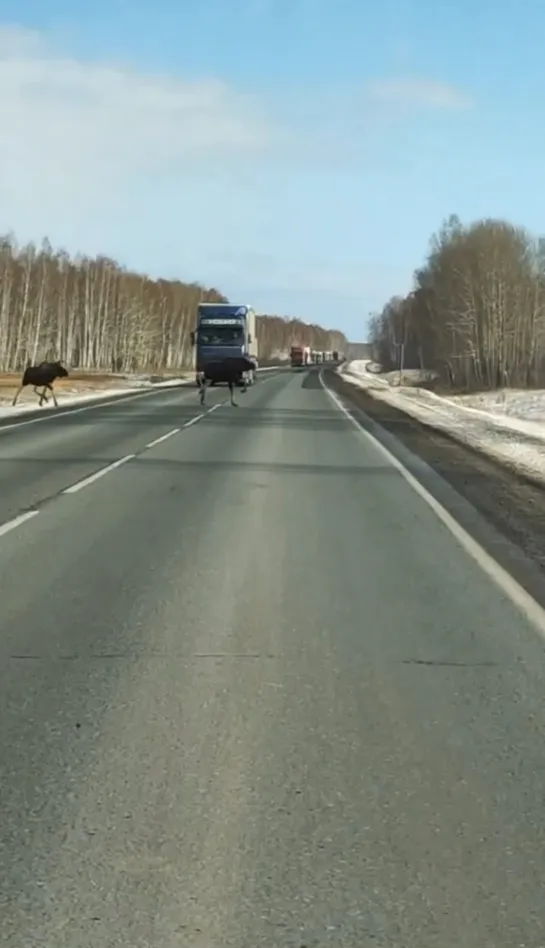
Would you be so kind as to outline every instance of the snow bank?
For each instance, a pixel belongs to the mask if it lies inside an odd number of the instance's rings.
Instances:
[[[488,392],[472,395],[455,397],[451,400],[463,407],[476,409],[507,418],[512,418],[536,422],[545,426],[545,390],[508,390],[504,389],[496,392]]]
[[[159,389],[191,384],[193,380],[185,378],[170,378],[161,382],[151,382],[149,377],[141,376],[130,380],[130,384],[109,388],[96,389],[89,391],[81,391],[73,390],[69,394],[65,388],[62,392],[56,392],[59,408],[101,401],[125,395],[138,394],[146,390],[151,391]],[[10,401],[3,402],[0,398],[0,418],[9,418],[34,412],[38,409],[45,412],[55,408],[51,401],[40,408],[37,399],[13,407]]]
[[[545,482],[545,391],[531,391],[507,390],[470,396],[444,397],[421,388],[405,386],[393,387],[386,377],[368,371],[367,362],[355,361],[347,365],[342,373],[344,379],[354,385],[368,390],[373,397],[384,401],[424,423],[450,434],[458,440],[491,456],[522,474]]]

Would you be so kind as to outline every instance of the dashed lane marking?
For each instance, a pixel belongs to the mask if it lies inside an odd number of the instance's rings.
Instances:
[[[150,442],[146,445],[146,449],[149,449],[167,440],[174,435],[180,432],[181,428],[176,428]]]
[[[87,477],[65,489],[61,492],[64,494],[71,494],[76,493],[98,480],[108,473],[116,469],[136,457],[136,454],[130,454],[116,461]]]
[[[187,393],[188,397],[192,396],[193,380],[188,381],[180,381],[180,385],[162,386],[154,389],[105,397],[101,399],[100,395],[90,403],[77,407],[71,405],[49,412],[45,409],[44,414],[40,416],[13,422],[9,418],[8,423],[0,424],[0,435],[4,434],[21,427],[61,418],[88,411],[97,410],[118,405],[124,405],[128,402],[138,399],[147,398],[163,393],[177,392],[181,389],[191,389]],[[280,372],[278,367],[267,367],[258,370],[258,372],[275,372],[275,374],[258,379],[261,384],[276,377]]]
[[[148,443],[141,451],[123,457],[64,489],[57,494],[41,502],[40,507],[23,513],[0,525],[0,537],[12,531],[37,515],[41,512],[41,506],[61,495],[68,495],[77,493],[128,462],[143,455],[146,451],[164,442],[175,435],[197,423],[212,413],[228,403],[228,398],[217,403],[188,421],[180,428],[174,429]],[[51,417],[58,417],[69,414],[73,414],[103,406],[89,405],[74,410],[63,412]],[[145,392],[118,399],[116,401],[125,401],[148,396],[157,392]],[[9,426],[13,428],[33,423],[42,419],[32,419]],[[271,380],[276,376],[270,376],[265,379],[260,379],[260,384]],[[10,429],[8,428],[0,428],[0,433]]]
[[[210,414],[227,403],[228,402],[224,401],[223,402],[216,404],[206,411],[195,417],[191,419],[183,425],[184,429],[188,428],[195,424],[204,418],[205,416]]]
[[[32,510],[19,515],[3,524],[0,527],[0,536],[7,534],[35,516],[39,513],[39,510]]]

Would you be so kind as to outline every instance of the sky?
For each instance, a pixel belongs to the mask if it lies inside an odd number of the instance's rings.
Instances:
[[[103,254],[149,276],[196,281],[218,288],[232,301],[252,304],[258,312],[289,316],[343,330],[351,341],[365,340],[369,314],[381,309],[390,296],[410,291],[414,270],[425,260],[431,236],[453,212],[467,222],[482,217],[503,217],[538,234],[545,230],[545,4],[540,0],[456,0],[384,0],[372,4],[359,0],[105,0],[78,5],[71,0],[0,0],[0,233],[13,232],[21,243],[45,237],[72,253]]]

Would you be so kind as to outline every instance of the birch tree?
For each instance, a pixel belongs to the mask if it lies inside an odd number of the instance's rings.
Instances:
[[[403,300],[389,301],[371,326],[373,341],[386,360],[392,362],[387,342],[398,330],[401,317],[406,328],[406,367],[435,369],[454,386],[463,389],[490,389],[500,386],[542,385],[545,381],[545,245],[524,230],[504,221],[485,219],[464,227],[457,217],[451,217],[432,238],[428,256],[424,264],[415,274],[413,291]]]
[[[12,233],[0,238],[0,371],[20,371],[27,363],[59,358],[72,369],[114,371],[174,371],[191,368],[193,354],[190,339],[199,303],[227,301],[218,289],[180,280],[152,280],[148,276],[129,271],[108,257],[71,257],[63,250],[54,250],[46,239],[38,248],[33,243],[19,249]],[[342,333],[274,315],[263,315],[258,318],[259,357],[261,361],[288,355],[291,343],[300,341],[317,349],[346,349],[347,342]]]

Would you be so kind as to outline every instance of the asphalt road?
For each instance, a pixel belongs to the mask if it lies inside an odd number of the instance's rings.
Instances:
[[[279,373],[240,398],[238,410],[224,404],[184,429],[200,413],[195,392],[169,392],[0,433],[0,524],[35,505],[36,515],[0,537],[0,943],[3,948],[258,948],[378,948],[540,948],[545,945],[545,752],[545,663],[543,642],[401,476],[334,406],[314,373]],[[64,490],[128,454],[136,456],[73,493]],[[147,450],[146,445],[177,428],[183,429]],[[225,390],[215,390],[209,405],[225,400]]]

